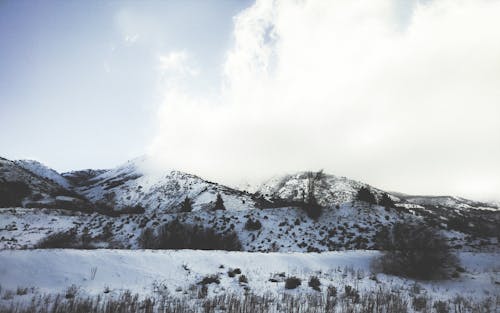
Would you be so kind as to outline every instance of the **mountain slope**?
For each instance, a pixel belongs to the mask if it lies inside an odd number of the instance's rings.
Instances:
[[[56,172],[40,164],[21,162],[14,162],[0,157],[0,207],[14,206],[56,208],[79,209],[88,209],[88,202],[80,196],[62,186],[50,177],[56,177]],[[36,172],[40,172],[43,176],[38,175]],[[27,169],[32,169],[33,171]]]
[[[45,178],[54,182],[67,189],[71,187],[71,183],[65,178],[60,174],[54,170],[39,162],[34,160],[15,160],[14,163],[31,172],[41,177]]]
[[[336,205],[355,200],[356,194],[361,187],[369,187],[376,197],[380,198],[385,191],[372,187],[367,184],[350,179],[329,174],[320,173],[316,179],[317,173],[305,172],[299,172],[294,174],[274,177],[267,181],[257,188],[256,194],[272,201],[277,199],[294,202],[303,202],[311,187],[310,181],[314,178],[314,195],[319,204],[323,206],[329,206]],[[399,200],[398,198],[394,197],[394,200]]]
[[[99,206],[111,207],[118,211],[140,206],[149,211],[174,212],[179,210],[181,202],[187,197],[192,201],[194,210],[205,209],[211,209],[218,193],[222,196],[226,209],[231,210],[241,210],[255,208],[254,203],[250,194],[201,179],[197,176],[173,170],[168,170],[152,173],[146,170],[148,163],[148,158],[139,158],[130,161],[114,169],[106,171],[92,178],[90,182],[74,189]]]

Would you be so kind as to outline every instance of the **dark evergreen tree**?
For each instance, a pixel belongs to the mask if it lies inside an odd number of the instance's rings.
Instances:
[[[376,204],[376,198],[368,187],[361,187],[358,191],[356,198],[357,200],[366,202],[370,204]]]
[[[379,205],[383,206],[387,208],[395,208],[395,204],[393,200],[391,199],[387,193],[384,193],[382,196],[381,200],[379,201]]]
[[[213,209],[216,210],[226,210],[224,204],[223,200],[220,194],[217,194],[217,196],[215,204]]]
[[[315,173],[309,172],[307,174],[308,181],[308,185],[307,196],[304,203],[307,215],[312,219],[316,219],[320,217],[322,213],[322,207],[318,203],[314,193],[315,193],[315,188],[317,182],[322,180],[324,176],[322,170]]]
[[[191,212],[193,208],[192,209],[192,205],[191,201],[187,195],[185,198],[185,199],[182,204],[181,208],[181,212]]]

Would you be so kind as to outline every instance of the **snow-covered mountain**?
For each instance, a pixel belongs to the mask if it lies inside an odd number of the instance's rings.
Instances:
[[[314,196],[320,205],[325,206],[329,206],[336,205],[355,200],[358,190],[362,187],[369,187],[376,197],[380,198],[385,191],[372,187],[367,184],[350,179],[329,174],[308,172],[299,172],[294,174],[274,177],[264,183],[256,188],[256,194],[272,201],[278,199],[294,202],[303,202],[311,187],[313,187]],[[393,200],[399,200],[395,196]],[[315,181],[311,185],[311,180]]]
[[[275,207],[290,205],[304,201],[311,187],[318,203],[326,208],[355,200],[358,191],[362,186],[370,189],[378,200],[385,192],[401,207],[426,207],[465,210],[478,209],[495,211],[499,209],[498,204],[474,201],[458,197],[442,196],[415,196],[393,192],[386,192],[365,183],[346,178],[324,173],[302,172],[274,177],[255,187],[248,185],[243,189],[237,189],[205,180],[197,176],[172,169],[160,170],[151,170],[149,164],[150,160],[146,157],[140,157],[129,161],[122,165],[110,170],[95,170],[91,169],[69,172],[60,174],[37,161],[27,160],[12,161],[1,159],[3,168],[0,172],[0,180],[26,184],[30,196],[24,196],[18,206],[49,207],[47,203],[72,199],[60,198],[64,196],[90,200],[84,204],[88,210],[101,210],[125,211],[138,206],[150,211],[177,212],[182,201],[187,197],[191,200],[194,210],[208,209],[213,206],[217,194],[221,194],[227,210],[245,210],[263,206],[260,200],[264,199]]]
[[[111,207],[117,211],[139,206],[149,211],[176,212],[180,209],[180,203],[187,197],[192,201],[193,210],[209,209],[213,206],[218,193],[222,196],[226,209],[231,210],[240,210],[251,209],[255,207],[254,201],[249,193],[230,188],[222,185],[204,180],[197,176],[174,170],[167,170],[151,172],[148,168],[148,158],[142,157],[130,161],[116,168],[102,172],[96,176],[90,176],[88,183],[80,182],[81,186],[75,188],[75,190],[97,205]]]
[[[41,177],[52,181],[58,184],[64,188],[70,188],[71,184],[68,180],[56,171],[37,161],[33,160],[15,160],[14,163],[31,172]]]
[[[54,171],[37,162],[27,161],[11,161],[0,157],[0,205],[3,207],[13,206],[34,207],[59,208],[75,209],[80,210],[85,208],[89,204],[82,197],[61,185],[65,183],[60,175]]]
[[[65,189],[52,178],[55,172],[29,162],[15,162],[0,158],[0,187],[1,211],[0,235],[4,237],[0,242],[0,248],[32,247],[40,238],[53,232],[77,227],[79,235],[90,231],[96,246],[137,248],[138,238],[145,227],[154,227],[175,219],[190,224],[202,225],[223,233],[236,232],[245,251],[320,251],[374,247],[374,238],[379,231],[398,221],[415,218],[448,231],[454,245],[466,245],[472,248],[482,245],[480,238],[493,238],[500,222],[500,213],[495,206],[459,198],[414,196],[390,193],[391,198],[396,202],[396,208],[386,208],[354,200],[360,187],[369,187],[378,200],[386,192],[363,183],[334,175],[303,172],[274,178],[261,185],[255,193],[235,189],[203,179],[197,176],[170,169],[159,171],[149,169],[148,158],[138,158],[110,170],[85,170],[60,174],[70,186]],[[303,201],[311,189],[322,208],[322,214],[317,219],[309,218]],[[190,198],[194,212],[181,214],[181,204],[186,197]],[[222,197],[226,210],[214,212],[213,208],[218,194]],[[88,213],[62,212],[53,209],[69,209]],[[260,228],[247,224],[248,220],[260,222]],[[110,233],[112,240],[102,241],[101,235]],[[10,209],[21,206],[27,209]],[[25,168],[30,164],[32,171]]]

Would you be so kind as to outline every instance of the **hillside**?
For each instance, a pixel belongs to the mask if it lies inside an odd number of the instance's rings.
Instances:
[[[3,192],[10,197],[2,197],[5,209],[0,209],[0,249],[35,247],[43,237],[60,232],[70,232],[74,238],[73,246],[79,246],[83,237],[87,247],[138,249],[141,233],[146,229],[156,230],[162,225],[175,220],[183,224],[212,229],[219,234],[235,233],[244,251],[264,251],[301,252],[361,249],[377,249],[376,236],[397,222],[411,220],[422,221],[445,232],[454,248],[474,251],[497,250],[500,225],[500,213],[495,206],[455,197],[436,197],[410,196],[398,193],[389,193],[395,205],[387,207],[355,200],[360,187],[368,187],[379,201],[386,192],[363,183],[333,175],[302,172],[272,179],[261,185],[255,193],[235,189],[175,170],[149,171],[147,158],[138,158],[110,170],[85,170],[59,174],[35,162],[10,161],[2,158],[0,170]],[[304,199],[311,189],[316,200],[321,205],[319,218],[308,217],[308,205]],[[192,205],[192,213],[181,213],[181,204],[187,197]],[[225,210],[213,212],[217,195],[221,196]],[[23,186],[23,193],[9,203],[15,193],[10,186]],[[61,184],[68,184],[69,188],[63,188]]]

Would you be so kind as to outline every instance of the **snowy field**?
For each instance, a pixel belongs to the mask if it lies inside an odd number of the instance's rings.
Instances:
[[[500,253],[463,253],[459,255],[465,271],[460,278],[439,282],[419,282],[382,274],[373,275],[370,270],[370,262],[380,254],[375,251],[353,251],[317,253],[261,253],[183,250],[179,251],[123,250],[8,250],[0,251],[0,280],[2,296],[0,302],[5,305],[30,301],[33,296],[43,294],[64,294],[72,284],[80,296],[114,295],[129,291],[143,297],[161,293],[176,297],[187,297],[205,277],[218,277],[219,283],[207,283],[207,296],[211,297],[226,293],[243,294],[250,291],[256,295],[289,293],[298,295],[317,293],[307,285],[311,276],[316,276],[320,279],[322,291],[333,285],[338,290],[345,290],[345,286],[351,286],[361,293],[382,288],[411,296],[417,288],[419,293],[434,299],[449,300],[459,296],[476,301],[490,298],[497,302],[500,294]],[[297,289],[285,290],[285,281],[290,275],[302,279],[302,284]],[[231,277],[227,273],[237,268],[242,272]],[[26,290],[26,294],[18,294],[19,289]],[[243,274],[248,282],[240,281]]]

